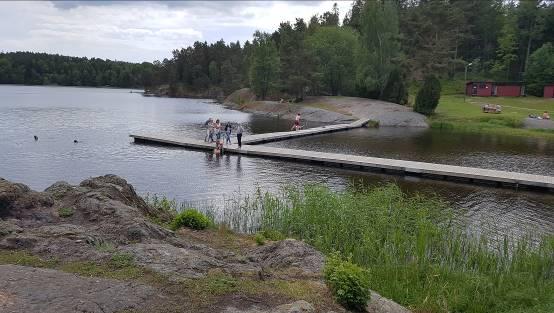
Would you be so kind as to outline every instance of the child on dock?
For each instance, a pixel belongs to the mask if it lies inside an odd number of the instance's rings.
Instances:
[[[302,128],[300,124],[300,113],[297,113],[294,123],[294,124],[291,130],[297,131],[298,130]]]

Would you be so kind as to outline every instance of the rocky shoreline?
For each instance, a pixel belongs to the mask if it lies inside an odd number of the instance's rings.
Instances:
[[[33,191],[25,185],[0,179],[0,276],[4,278],[0,282],[0,311],[5,312],[228,312],[284,312],[346,312],[331,297],[321,275],[324,258],[322,254],[303,242],[291,239],[272,242],[258,247],[251,236],[234,233],[224,228],[195,231],[184,229],[174,232],[162,226],[169,217],[165,211],[149,206],[124,179],[112,174],[84,180],[77,187],[64,182],[57,182],[42,192]],[[408,312],[404,308],[373,293],[367,312]]]
[[[257,114],[268,115],[274,117],[294,120],[296,113],[301,113],[303,120],[315,122],[328,123],[340,123],[351,122],[360,119],[369,119],[373,121],[372,125],[377,125],[381,127],[416,127],[425,128],[429,127],[426,117],[421,114],[413,112],[411,108],[393,103],[363,98],[349,97],[312,96],[305,99],[300,103],[294,103],[275,101],[257,101],[255,96],[247,87],[234,92],[226,98],[223,103],[229,108]]]

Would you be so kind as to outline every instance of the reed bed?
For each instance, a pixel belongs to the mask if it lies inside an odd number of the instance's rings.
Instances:
[[[289,237],[304,240],[326,254],[336,252],[369,270],[370,288],[418,312],[554,312],[554,236],[533,234],[497,237],[492,240],[484,230],[476,234],[468,231],[459,215],[455,216],[446,203],[435,197],[415,195],[408,196],[393,184],[374,187],[355,185],[344,191],[334,191],[322,185],[309,185],[298,188],[288,187],[277,193],[265,193],[259,190],[250,196],[225,199],[222,205],[199,208],[219,223],[241,232],[277,231]]]
[[[346,257],[350,256],[355,263],[369,270],[372,289],[418,312],[554,312],[554,236],[519,235],[515,238],[507,235],[492,241],[483,231],[478,235],[467,232],[459,217],[454,218],[452,210],[438,198],[419,196],[407,196],[395,184],[370,188],[358,185],[341,192],[333,191],[324,186],[311,185],[300,188],[285,188],[281,193],[275,194],[258,192],[254,195],[243,199],[228,202],[223,215],[231,219],[221,221],[235,230],[253,232],[264,230],[279,231],[287,236],[304,240],[326,254],[337,251]]]

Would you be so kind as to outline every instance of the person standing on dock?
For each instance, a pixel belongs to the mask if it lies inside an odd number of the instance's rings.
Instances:
[[[237,127],[237,140],[239,148],[243,147],[242,146],[242,141],[243,128],[241,124],[239,123]]]
[[[211,121],[208,123],[208,127],[207,134],[208,132],[208,137],[207,141],[212,142],[214,142],[214,136],[213,138],[214,132],[214,125],[213,121]]]
[[[207,143],[210,137],[210,132],[212,128],[212,122],[213,122],[212,118],[209,118],[204,124],[204,126],[207,126],[205,140],[203,140]]]
[[[230,123],[228,121],[225,126],[226,144],[231,144],[231,136],[232,128]]]
[[[295,118],[294,124],[291,130],[296,130],[294,131],[301,129],[300,122],[300,117],[301,119],[300,113],[297,113],[296,117]]]

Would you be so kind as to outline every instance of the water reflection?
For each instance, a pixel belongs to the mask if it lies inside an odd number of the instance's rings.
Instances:
[[[407,192],[436,193],[454,205],[461,215],[467,218],[472,228],[479,230],[483,223],[495,224],[489,227],[501,232],[518,231],[527,226],[546,232],[554,232],[554,195],[493,188],[370,173],[253,157],[228,155],[216,157],[209,153],[164,146],[133,144],[128,136],[131,133],[154,133],[203,139],[206,131],[200,126],[210,117],[243,124],[247,133],[290,130],[290,122],[228,110],[219,105],[201,100],[145,97],[124,90],[83,88],[10,86],[0,86],[0,177],[27,184],[34,189],[41,190],[62,179],[75,184],[88,177],[112,173],[125,177],[143,194],[152,193],[162,194],[197,207],[223,207],[225,199],[253,194],[258,187],[270,191],[278,191],[283,185],[300,185],[304,183],[324,183],[337,190],[345,189],[352,179],[360,179],[369,184],[396,182]],[[463,136],[417,129],[362,129],[354,131],[299,139],[273,144],[299,148],[470,165],[485,165],[495,168],[552,173],[553,145],[546,141],[484,136]],[[37,135],[40,139],[35,142],[32,135]]]

